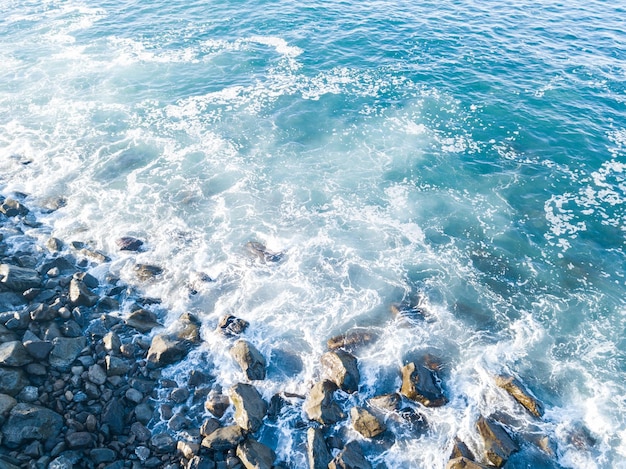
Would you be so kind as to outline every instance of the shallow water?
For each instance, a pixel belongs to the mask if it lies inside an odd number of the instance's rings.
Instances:
[[[281,389],[304,394],[319,374],[319,359],[330,337],[355,327],[373,328],[381,338],[360,352],[361,390],[346,405],[399,388],[399,368],[406,359],[429,352],[443,359],[442,383],[451,401],[442,408],[425,410],[430,429],[418,435],[400,426],[394,444],[363,443],[372,461],[395,467],[444,468],[455,435],[478,447],[473,424],[480,413],[502,412],[516,418],[515,431],[547,434],[556,446],[554,463],[528,442],[506,467],[626,467],[625,319],[626,61],[623,5],[600,2],[340,2],[279,2],[8,0],[0,5],[0,183],[3,192],[24,191],[35,204],[56,196],[66,196],[68,205],[51,214],[39,214],[53,230],[34,234],[89,242],[98,249],[115,253],[115,239],[128,234],[147,240],[146,252],[117,255],[107,267],[132,284],[135,262],[162,264],[167,271],[159,281],[143,286],[146,295],[163,297],[172,322],[186,310],[202,317],[204,346],[168,373],[181,379],[188,370],[201,365],[227,385],[242,378],[225,351],[228,341],[212,332],[219,317],[227,312],[251,321],[246,335],[269,359],[269,378],[258,385],[267,398]],[[295,409],[262,432],[267,442],[277,436],[279,458],[295,467],[304,467],[304,432],[292,430],[301,415]],[[546,405],[545,419],[535,423],[493,384],[493,373],[516,373]],[[389,313],[390,303],[418,297],[430,316],[401,325]],[[248,256],[244,245],[252,239],[285,256],[281,263],[263,263]],[[187,285],[199,271],[215,279],[191,295]],[[594,444],[574,445],[576,428],[586,428]]]

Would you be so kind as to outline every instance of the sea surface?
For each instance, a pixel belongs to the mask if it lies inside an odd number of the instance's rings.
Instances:
[[[338,397],[345,409],[380,393],[399,390],[401,366],[411,357],[429,354],[441,360],[440,380],[450,403],[431,410],[415,406],[429,423],[422,432],[398,424],[392,442],[366,442],[344,420],[331,430],[346,439],[358,439],[375,468],[444,468],[456,435],[479,453],[475,424],[478,415],[503,415],[523,446],[506,468],[625,468],[626,462],[626,6],[622,1],[487,0],[389,1],[1,0],[0,5],[0,191],[28,193],[28,205],[44,207],[50,198],[65,197],[67,205],[51,214],[42,208],[37,215],[49,228],[30,229],[43,243],[49,236],[86,242],[112,255],[112,261],[91,271],[102,279],[108,269],[149,296],[162,297],[166,327],[185,311],[202,318],[204,345],[164,374],[182,382],[190,369],[205,369],[226,387],[243,378],[228,354],[229,340],[213,332],[220,316],[232,313],[251,322],[245,335],[269,360],[268,380],[255,383],[267,399],[280,390],[303,395],[318,378],[327,338],[358,328],[377,333],[378,341],[360,351],[361,391]],[[289,467],[306,468],[301,410],[296,405],[275,423],[267,422],[260,436]],[[535,420],[494,384],[493,376],[504,373],[516,376],[545,404],[545,417]],[[399,301],[419,303],[427,318],[393,319],[388,306]],[[160,264],[166,272],[153,283],[139,284],[132,271],[136,263]],[[126,234],[147,240],[145,253],[119,253],[114,240]],[[284,256],[278,263],[251,258],[244,245],[253,240]],[[547,457],[533,441],[547,435],[555,455]]]

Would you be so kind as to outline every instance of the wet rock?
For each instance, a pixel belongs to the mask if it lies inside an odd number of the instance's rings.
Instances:
[[[265,245],[259,242],[251,241],[246,244],[246,248],[250,254],[254,256],[259,259],[262,263],[271,262],[278,262],[282,260],[285,254],[278,252],[274,252],[267,249]]]
[[[33,361],[32,357],[26,350],[21,341],[12,341],[0,344],[0,366],[21,367]]]
[[[105,383],[107,378],[107,374],[102,367],[97,364],[95,364],[89,367],[88,374],[88,378],[91,382],[95,384],[100,385]]]
[[[178,339],[189,341],[191,343],[195,344],[201,342],[200,331],[201,323],[195,316],[189,313],[183,313],[179,318],[178,326],[177,330],[175,334]]]
[[[4,436],[3,443],[10,448],[15,448],[28,441],[54,439],[59,433],[63,425],[63,418],[57,413],[49,409],[36,405],[23,403],[19,403],[11,410],[9,418],[2,428],[2,432]]]
[[[328,380],[324,380],[314,385],[310,392],[308,397],[303,406],[304,411],[310,420],[314,420],[324,425],[336,423],[345,417],[339,406],[333,399],[334,392],[338,389],[334,382]]]
[[[359,348],[359,347],[369,345],[379,338],[374,332],[363,329],[358,329],[328,339],[327,344],[328,349],[331,350],[344,349],[351,352]]]
[[[0,367],[0,393],[7,394],[11,396],[15,396],[29,383],[24,373],[21,369],[11,368],[6,368]]]
[[[350,412],[353,428],[362,435],[367,438],[373,438],[381,434],[386,430],[386,426],[375,416],[364,408],[354,406]]]
[[[24,216],[28,214],[29,212],[28,208],[16,200],[11,198],[8,198],[0,203],[0,212],[9,217]]]
[[[190,459],[184,469],[215,469],[216,466],[213,460],[206,456],[195,456]]]
[[[267,412],[267,405],[255,387],[251,385],[243,383],[238,383],[230,388],[230,397],[235,409],[234,421],[243,429],[250,432],[255,432],[261,427],[263,419]]]
[[[171,391],[169,397],[173,402],[178,403],[184,403],[189,397],[189,390],[185,388],[179,387],[180,388],[176,388]]]
[[[52,340],[53,347],[49,355],[49,361],[50,365],[62,371],[67,371],[87,344],[87,340],[85,337],[69,338],[57,337]]]
[[[135,404],[137,404],[141,403],[144,397],[142,393],[138,390],[133,388],[129,388],[124,395],[125,395],[126,399]]]
[[[500,375],[495,378],[495,381],[498,386],[506,391],[520,404],[529,412],[537,418],[541,418],[544,413],[543,405],[528,392],[518,380],[511,376]]]
[[[438,407],[444,405],[448,402],[437,382],[434,373],[425,367],[412,362],[402,368],[402,386],[400,392],[409,399],[419,402],[425,406],[430,407]]]
[[[478,420],[476,425],[479,433],[483,441],[485,450],[485,456],[489,462],[497,467],[502,467],[513,453],[519,451],[519,447],[511,437],[501,425],[492,419],[481,416]]]
[[[147,441],[151,438],[152,434],[142,423],[138,422],[134,422],[130,427],[131,433],[135,436],[136,440],[143,443]]]
[[[224,315],[220,320],[216,329],[227,336],[233,336],[238,335],[242,333],[246,330],[249,325],[248,321],[238,318],[232,315]]]
[[[236,448],[240,442],[242,442],[244,438],[244,430],[238,425],[230,425],[232,426],[222,427],[217,429],[209,435],[204,438],[201,445],[213,451],[227,451]]]
[[[188,341],[179,339],[177,337],[170,335],[160,334],[153,337],[147,356],[148,363],[153,367],[164,367],[173,363],[177,362],[186,356],[190,349],[190,344]]]
[[[120,238],[116,240],[116,244],[120,251],[133,251],[135,252],[141,250],[144,242],[141,240],[130,236],[126,236]]]
[[[493,466],[485,466],[481,464],[475,462],[467,458],[463,457],[459,457],[450,460],[446,465],[446,469],[487,469]]]
[[[246,376],[250,380],[261,380],[265,379],[266,373],[266,361],[262,354],[250,343],[242,339],[236,341],[230,350],[231,355],[239,365]]]
[[[378,409],[390,412],[396,411],[400,408],[401,400],[401,396],[397,393],[391,393],[373,397],[368,400],[369,405]]]
[[[84,285],[90,289],[96,289],[99,285],[99,281],[92,275],[86,272],[77,272],[71,277],[78,281],[83,283]]]
[[[135,411],[135,416],[140,423],[147,425],[152,418],[154,411],[153,407],[147,401],[136,406]]]
[[[221,418],[230,405],[230,401],[227,395],[215,391],[211,391],[207,397],[205,404],[205,408],[210,412],[217,418]]]
[[[125,321],[127,325],[134,328],[142,333],[146,333],[152,330],[153,328],[163,326],[158,322],[156,314],[151,311],[144,309],[140,309],[133,311]]]
[[[462,441],[457,437],[454,441],[450,459],[464,458],[473,462],[475,459],[474,455],[463,441]]]
[[[390,310],[395,319],[404,318],[411,320],[415,320],[422,319],[428,317],[428,313],[425,309],[420,306],[418,301],[417,303],[413,302],[408,302],[394,303],[390,305]]]
[[[55,253],[60,251],[63,249],[63,245],[62,241],[57,238],[53,237],[52,237],[47,240],[45,245],[51,252]]]
[[[78,250],[78,254],[83,257],[93,262],[97,263],[101,263],[110,262],[111,258],[102,252],[101,251],[88,248],[83,248]]]
[[[331,352],[327,352],[321,358],[321,362],[323,369],[324,376],[335,383],[339,388],[349,393],[353,393],[357,391],[359,386],[360,376],[358,369],[356,357],[349,353],[341,350]]]
[[[328,464],[328,469],[371,469],[372,467],[370,463],[365,459],[360,446],[355,440],[345,445],[344,449]]]
[[[173,431],[179,431],[185,428],[188,428],[191,422],[184,415],[180,413],[176,413],[169,419],[168,424],[168,428]]]
[[[74,306],[85,306],[89,307],[95,305],[100,297],[95,294],[81,281],[73,278],[70,283],[69,290],[69,297],[70,303]]]
[[[31,288],[37,288],[41,286],[42,280],[39,274],[36,270],[17,266],[10,264],[0,264],[0,284],[10,290],[16,291],[21,293]]]
[[[153,436],[150,441],[151,444],[157,452],[166,454],[174,451],[176,447],[176,443],[170,435],[166,433],[160,433]]]
[[[145,264],[137,264],[134,269],[136,275],[140,281],[148,281],[152,280],[163,273],[163,268],[155,265]]]
[[[237,446],[237,456],[241,461],[246,469],[272,469],[273,464],[276,456],[273,450],[261,443],[249,438]]]
[[[309,427],[307,431],[307,457],[310,469],[328,469],[328,464],[332,461],[332,456],[327,446],[322,432],[320,428]]]

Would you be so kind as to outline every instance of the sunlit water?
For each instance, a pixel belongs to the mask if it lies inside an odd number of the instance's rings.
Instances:
[[[399,367],[410,357],[430,352],[443,360],[442,384],[451,402],[441,408],[424,410],[430,428],[417,436],[400,425],[393,444],[362,442],[370,461],[390,467],[444,468],[456,434],[475,449],[480,445],[474,426],[478,414],[508,414],[524,445],[507,467],[626,468],[625,290],[626,112],[626,9],[619,2],[493,1],[239,2],[136,0],[4,0],[0,5],[0,189],[27,193],[32,207],[55,195],[67,197],[67,206],[52,214],[39,215],[53,230],[31,230],[43,242],[49,235],[87,242],[114,255],[111,263],[93,271],[102,277],[108,268],[132,284],[134,263],[162,264],[166,272],[157,282],[139,287],[148,295],[162,297],[171,323],[185,310],[202,318],[204,344],[182,363],[164,372],[181,381],[191,368],[204,368],[226,386],[243,379],[227,353],[229,341],[213,331],[219,317],[228,312],[252,323],[245,335],[270,360],[268,380],[256,383],[265,397],[282,390],[304,394],[319,375],[319,360],[328,338],[358,326],[377,331],[380,340],[360,352],[361,392],[340,398],[346,407],[400,387]],[[290,467],[305,467],[305,431],[295,424],[302,415],[298,407],[264,429],[261,436]],[[515,373],[545,403],[546,417],[536,422],[493,384],[497,373]],[[390,303],[419,297],[430,314],[428,320],[401,324],[389,314]],[[281,262],[263,264],[249,256],[244,245],[252,239],[285,256]],[[147,240],[144,253],[117,254],[115,239],[126,234]],[[557,453],[550,459],[531,443],[531,434],[548,435]],[[215,279],[191,295],[187,284],[200,271]],[[346,420],[334,430],[360,440]],[[589,432],[585,445],[574,435]]]

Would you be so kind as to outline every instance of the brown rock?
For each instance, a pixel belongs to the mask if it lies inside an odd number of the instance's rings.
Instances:
[[[360,407],[353,407],[350,412],[352,421],[353,428],[362,435],[367,438],[373,438],[379,435],[385,431],[387,426],[371,413],[365,409]]]
[[[314,420],[324,425],[338,422],[345,417],[340,408],[333,398],[334,393],[337,389],[337,385],[333,381],[324,380],[313,386],[303,406],[305,412],[310,420]]]
[[[391,412],[399,410],[401,401],[401,396],[397,393],[391,393],[373,397],[368,400],[369,405],[385,411]]]
[[[328,339],[327,344],[328,349],[331,350],[344,349],[348,351],[353,351],[362,346],[364,346],[372,343],[379,338],[375,333],[371,331],[358,329],[359,330],[353,330]]]
[[[492,466],[486,466],[482,465],[464,457],[459,457],[450,460],[447,464],[445,469],[487,469]]]
[[[322,356],[321,361],[325,377],[333,382],[341,389],[352,394],[358,390],[360,378],[356,357],[346,351],[338,350],[339,351],[327,352]]]
[[[236,454],[243,464],[246,469],[272,469],[273,464],[276,456],[273,450],[263,444],[252,439],[249,438],[238,445]]]
[[[263,419],[267,412],[267,405],[255,387],[251,385],[243,383],[238,383],[230,388],[230,397],[235,409],[234,419],[237,424],[246,431],[255,432],[261,427]]]
[[[466,444],[458,438],[455,438],[451,454],[450,459],[464,458],[471,461],[475,460],[473,453],[469,449]]]
[[[416,363],[411,362],[402,368],[402,386],[400,392],[409,399],[419,402],[428,407],[438,407],[444,405],[448,402],[437,382],[435,378],[434,372]]]
[[[244,431],[239,425],[230,425],[232,426],[222,427],[217,429],[212,433],[203,439],[202,445],[212,451],[227,451],[236,448],[239,443],[244,440]]]
[[[328,469],[371,469],[372,467],[363,454],[360,446],[355,440],[345,445],[344,449],[328,464]]]
[[[482,415],[478,420],[476,425],[479,433],[484,443],[486,459],[497,467],[502,467],[510,456],[512,454],[519,451],[519,446],[513,440],[503,427],[493,419],[485,418]]]
[[[265,379],[266,373],[266,361],[262,354],[250,343],[242,339],[236,341],[232,348],[229,350],[231,355],[239,365],[246,376],[250,380],[261,380]]]
[[[501,376],[496,376],[495,381],[498,386],[506,391],[529,412],[537,418],[541,418],[544,412],[543,405],[528,392],[518,380],[511,376],[499,375]]]
[[[220,418],[222,417],[229,406],[230,402],[229,397],[219,392],[211,391],[207,397],[205,404],[205,409],[212,413],[215,417]]]

